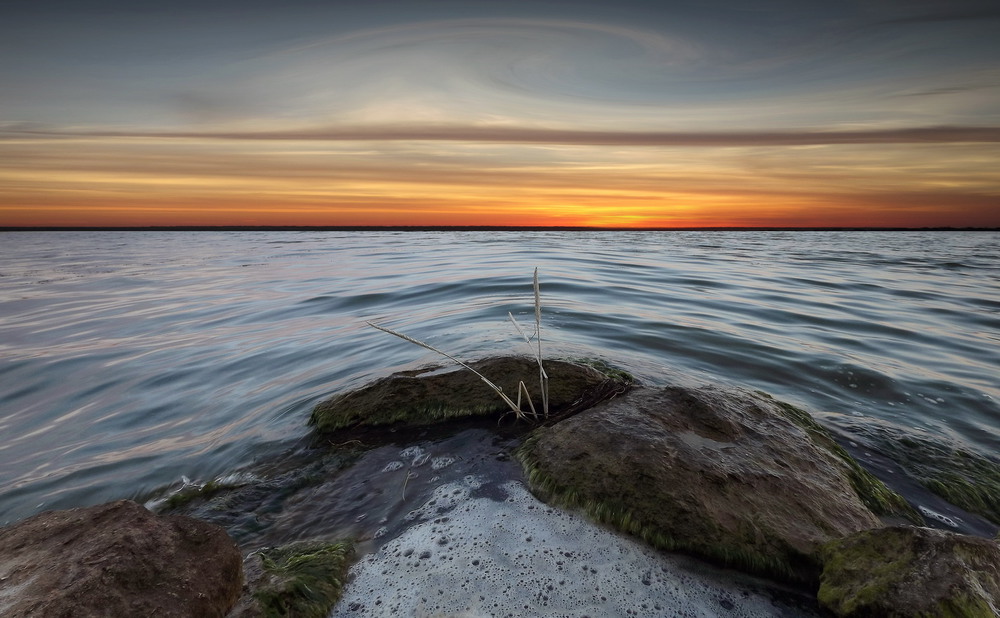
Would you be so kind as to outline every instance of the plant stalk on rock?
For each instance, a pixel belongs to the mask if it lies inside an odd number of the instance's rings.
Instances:
[[[538,414],[531,399],[530,394],[524,382],[519,380],[516,402],[504,393],[501,387],[490,380],[468,364],[453,356],[431,345],[390,329],[367,321],[369,326],[397,337],[446,357],[472,372],[477,376],[501,397],[518,419],[526,418],[529,413],[521,409],[521,396],[523,392],[528,404],[531,416],[537,419]],[[541,325],[541,310],[538,271],[536,266],[533,279],[535,318],[535,337],[537,348],[535,356],[539,369],[539,380],[544,418],[548,416],[548,377],[543,366],[540,331]],[[525,334],[514,318],[513,314],[509,312],[509,318],[530,348],[535,352],[529,336]]]

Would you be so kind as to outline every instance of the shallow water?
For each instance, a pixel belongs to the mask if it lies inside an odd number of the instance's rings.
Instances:
[[[468,359],[524,349],[506,318],[508,311],[531,323],[531,269],[540,268],[546,355],[603,358],[651,384],[722,382],[760,389],[814,412],[823,423],[848,435],[871,422],[952,441],[989,455],[1000,450],[1000,233],[895,232],[720,232],[150,233],[2,233],[0,244],[0,524],[44,510],[147,495],[182,478],[211,479],[272,456],[306,435],[310,407],[328,395],[395,371],[440,362],[434,354],[365,326],[374,320]]]

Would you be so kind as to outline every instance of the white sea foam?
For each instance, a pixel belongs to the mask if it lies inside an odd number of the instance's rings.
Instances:
[[[433,470],[440,470],[447,467],[451,465],[455,462],[455,458],[450,456],[443,456],[441,457],[436,457],[431,460],[431,466]]]
[[[919,510],[926,518],[935,520],[952,528],[958,528],[959,524],[953,518],[932,510],[924,506],[918,506]]]
[[[439,486],[431,498],[408,517],[416,523],[401,535],[353,567],[344,595],[330,616],[470,616],[571,615],[575,616],[660,615],[758,617],[778,615],[771,600],[757,592],[690,572],[674,560],[639,543],[595,525],[581,517],[554,509],[537,501],[519,482],[504,484],[507,499],[501,502],[470,496],[475,479]]]
[[[404,466],[403,462],[393,460],[387,463],[382,470],[382,472],[390,472],[402,469]]]

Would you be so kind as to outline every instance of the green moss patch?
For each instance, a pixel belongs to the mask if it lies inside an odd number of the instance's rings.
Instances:
[[[893,455],[901,459],[900,464],[928,489],[953,504],[970,512],[983,516],[996,524],[1000,525],[1000,464],[993,460],[964,449],[926,441],[917,442],[915,448],[905,444],[898,445]]]
[[[818,596],[820,604],[838,616],[855,617],[867,616],[949,618],[991,618],[996,615],[990,606],[1000,603],[1000,546],[989,540],[924,528],[901,526],[864,531],[827,544],[821,549],[824,565]]]
[[[896,428],[877,425],[860,427],[855,430],[872,449],[883,453],[895,462],[911,477],[927,489],[952,504],[969,512],[981,516],[1000,526],[1000,461],[994,456],[983,455],[957,444],[949,444],[927,435],[905,432]]]
[[[353,545],[346,541],[332,543],[319,543],[315,542],[295,544],[279,548],[263,550],[260,555],[265,577],[254,597],[264,618],[288,617],[301,618],[324,618],[341,597],[348,566],[354,554]]]

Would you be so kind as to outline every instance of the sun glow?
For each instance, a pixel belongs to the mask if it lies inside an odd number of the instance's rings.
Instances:
[[[989,225],[993,221],[995,175],[986,161],[997,154],[993,147],[964,148],[958,169],[940,159],[940,150],[842,146],[807,149],[776,147],[670,148],[501,144],[454,142],[344,142],[96,137],[70,140],[41,137],[0,142],[0,226],[316,225],[476,225],[625,227]]]

